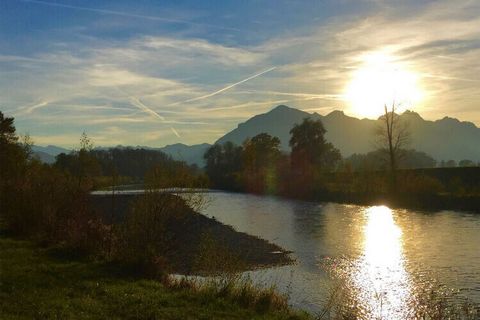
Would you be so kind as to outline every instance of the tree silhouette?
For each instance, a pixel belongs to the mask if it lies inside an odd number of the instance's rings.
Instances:
[[[301,124],[297,124],[290,130],[291,138],[289,142],[292,149],[291,156],[291,169],[292,177],[290,185],[291,193],[300,197],[309,196],[323,188],[324,183],[323,174],[327,171],[331,171],[338,163],[341,159],[340,152],[332,144],[327,142],[325,138],[326,130],[320,120],[313,120],[306,117]]]
[[[332,144],[327,142],[324,137],[327,131],[320,120],[313,120],[306,117],[301,124],[297,124],[290,130],[291,138],[289,142],[292,149],[291,156],[292,167],[297,171],[304,173],[306,173],[315,167],[321,169],[332,169],[338,162],[341,158],[340,152]]]
[[[226,142],[224,145],[216,144],[212,146],[205,152],[204,157],[206,163],[205,170],[213,187],[232,190],[240,190],[239,180],[239,176],[242,166],[242,157],[243,151],[242,147],[236,145],[231,142]]]
[[[244,149],[243,157],[244,179],[246,186],[249,191],[258,193],[273,192],[276,190],[277,181],[277,162],[281,154],[279,149],[280,143],[279,138],[273,137],[266,133],[260,133],[254,137],[245,141],[243,145]]]
[[[400,116],[396,112],[398,105],[393,101],[390,111],[385,103],[384,108],[384,113],[381,119],[381,125],[377,128],[375,133],[378,139],[379,149],[383,151],[387,155],[391,177],[391,191],[395,191],[397,180],[397,176],[396,172],[398,168],[398,164],[403,151],[408,144],[410,136],[408,126],[400,120]]]
[[[14,118],[12,117],[5,117],[3,113],[0,110],[0,145],[3,146],[7,144],[12,144],[16,142],[17,142],[18,138],[16,135],[15,131],[16,131],[14,124]]]

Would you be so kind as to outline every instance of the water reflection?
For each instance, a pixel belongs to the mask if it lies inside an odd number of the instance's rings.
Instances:
[[[371,319],[403,319],[407,318],[408,303],[411,293],[409,276],[405,268],[405,261],[402,248],[402,231],[395,223],[392,212],[387,206],[376,206],[365,209],[366,223],[364,230],[363,254],[354,264],[354,270],[352,274],[353,285],[356,286],[357,299],[366,318]]]
[[[418,297],[436,279],[447,286],[459,291],[459,298],[469,297],[477,306],[480,302],[480,215],[457,212],[426,213],[410,210],[391,210],[385,207],[367,207],[351,205],[303,202],[277,198],[225,193],[215,193],[209,206],[204,210],[204,214],[232,226],[236,229],[268,240],[294,252],[293,257],[298,261],[293,265],[254,271],[252,275],[259,279],[258,284],[271,284],[289,296],[292,305],[315,313],[322,311],[330,296],[332,287],[336,288],[337,282],[330,277],[339,275],[340,280],[347,279],[349,292],[354,291],[355,301],[361,302],[368,311],[363,319],[412,319],[419,302]],[[333,270],[325,269],[331,265]]]

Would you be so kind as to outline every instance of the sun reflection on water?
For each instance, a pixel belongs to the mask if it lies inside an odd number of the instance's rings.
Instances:
[[[365,212],[366,222],[364,230],[363,255],[356,261],[352,281],[359,294],[360,303],[364,305],[362,309],[366,312],[365,316],[370,319],[406,319],[408,310],[408,302],[411,295],[409,275],[406,270],[402,247],[402,231],[395,223],[392,212],[388,207],[382,206],[369,207]]]

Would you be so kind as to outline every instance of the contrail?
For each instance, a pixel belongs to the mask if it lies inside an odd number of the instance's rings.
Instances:
[[[143,111],[159,119],[164,122],[166,121],[165,118],[144,104],[137,98],[133,96],[129,96],[131,104]],[[180,138],[181,137],[177,130],[171,126],[170,127],[171,131],[178,137]]]
[[[130,95],[130,100],[131,104],[143,111],[163,121],[165,121],[165,118],[159,114],[142,103],[138,98],[131,96]]]
[[[198,97],[189,99],[171,104],[168,106],[172,106],[180,104],[185,103],[196,101],[211,97],[221,93],[243,83],[260,76],[273,70],[277,68],[276,66],[275,66],[256,74],[249,77],[238,82],[234,83],[214,92]]]
[[[20,115],[25,115],[30,114],[35,110],[42,107],[43,107],[50,103],[47,101],[43,101],[41,102],[29,107],[24,107],[20,108],[21,111],[17,114]]]
[[[171,131],[178,137],[180,138],[180,134],[172,127],[170,127]]]
[[[172,23],[187,24],[195,26],[205,26],[220,29],[234,31],[241,31],[240,29],[225,27],[214,25],[202,23],[197,23],[185,20],[166,18],[156,16],[142,15],[110,10],[79,6],[57,3],[39,0],[20,0],[20,1],[50,6],[78,10],[93,12],[97,13],[114,15],[135,18],[152,20],[165,22]]]

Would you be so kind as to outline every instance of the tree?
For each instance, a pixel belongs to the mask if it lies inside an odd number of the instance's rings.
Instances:
[[[330,143],[328,143],[324,137],[327,131],[320,120],[313,120],[306,117],[301,124],[297,124],[290,130],[291,138],[289,142],[292,149],[291,156],[292,165],[296,170],[306,174],[311,168],[316,167],[321,169],[330,170],[334,168],[341,159],[340,152]]]
[[[69,172],[78,178],[78,187],[83,185],[87,189],[93,187],[93,177],[101,175],[101,169],[99,161],[96,159],[92,142],[85,132],[83,132],[80,138],[80,149],[77,151],[72,151],[69,155],[62,153],[56,157],[55,167],[65,170]]]
[[[459,160],[458,166],[461,167],[474,167],[475,165],[475,164],[472,160],[464,159],[460,161]]]
[[[13,144],[17,142],[18,138],[16,135],[16,130],[14,124],[14,118],[12,117],[5,117],[3,113],[0,110],[0,146],[3,146],[2,147],[7,144]]]
[[[291,138],[289,142],[292,149],[290,157],[291,161],[291,180],[289,187],[291,194],[303,197],[311,195],[324,189],[325,185],[323,175],[335,168],[341,159],[341,154],[332,144],[327,142],[325,138],[326,130],[320,120],[313,120],[306,117],[301,124],[297,124],[290,130]]]
[[[233,190],[240,190],[239,181],[239,177],[242,166],[242,157],[243,151],[242,147],[236,145],[231,142],[226,142],[224,145],[216,144],[212,146],[205,152],[204,157],[206,163],[205,170],[213,186],[217,188]]]
[[[385,152],[379,149],[379,150],[372,151],[365,154],[354,154],[347,158],[346,159],[355,171],[383,170],[387,169],[389,165],[388,161],[385,161]],[[436,165],[435,159],[423,152],[412,149],[402,150],[402,157],[397,164],[398,169],[430,168],[434,168]]]
[[[402,156],[402,150],[406,147],[409,142],[409,130],[405,123],[402,122],[398,114],[395,113],[398,106],[394,101],[389,110],[386,104],[384,106],[384,115],[380,118],[381,124],[376,130],[376,135],[378,139],[379,149],[383,151],[387,155],[391,177],[391,186],[393,192],[396,187],[396,173],[399,161]]]
[[[22,173],[27,163],[28,155],[24,152],[28,149],[18,143],[18,138],[14,124],[14,117],[5,117],[3,113],[0,110],[0,188],[8,188],[8,184],[14,183],[13,180],[17,179]]]
[[[281,154],[280,149],[279,151],[280,142],[279,138],[273,137],[266,133],[260,133],[254,137],[245,141],[243,145],[244,150],[243,155],[243,166],[244,172],[243,176],[248,190],[259,193],[267,192],[271,193],[276,191],[277,181],[277,162]]]
[[[446,167],[456,167],[457,165],[456,161],[454,160],[448,160],[445,164]]]

